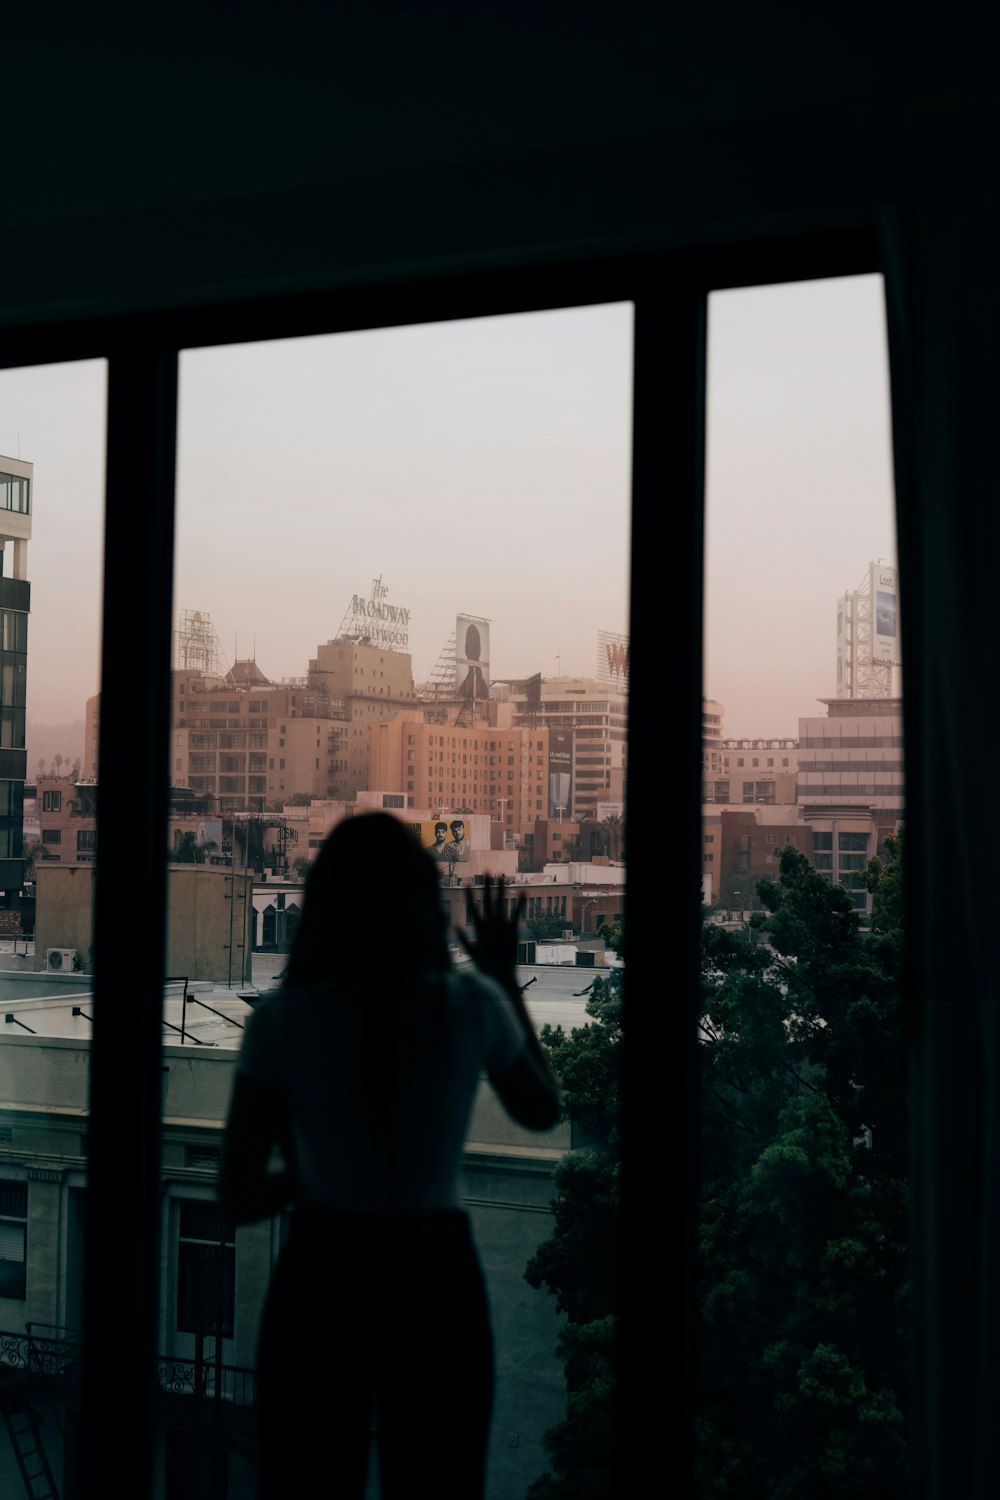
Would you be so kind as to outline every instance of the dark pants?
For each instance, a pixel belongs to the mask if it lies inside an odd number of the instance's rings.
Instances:
[[[493,1348],[485,1289],[466,1214],[456,1211],[405,1215],[329,1214],[298,1210],[270,1286],[258,1354],[259,1498],[265,1500],[308,1494],[353,1497],[364,1494],[371,1432],[375,1429],[383,1500],[426,1493],[438,1500],[479,1500],[483,1492],[487,1441],[493,1394]]]

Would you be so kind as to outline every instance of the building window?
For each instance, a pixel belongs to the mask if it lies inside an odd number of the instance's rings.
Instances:
[[[177,1273],[177,1331],[187,1333],[221,1333],[223,1337],[233,1337],[235,1296],[235,1230],[216,1203],[181,1199],[179,1206]]]
[[[0,1298],[24,1299],[26,1292],[27,1182],[0,1180]]]
[[[51,811],[61,811],[62,795],[61,791],[56,790],[43,792],[42,806],[42,810],[46,812]]]
[[[57,845],[61,843],[61,829],[43,829],[41,833],[41,840],[44,845]]]

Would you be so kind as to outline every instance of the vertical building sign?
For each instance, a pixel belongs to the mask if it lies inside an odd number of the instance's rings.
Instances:
[[[548,817],[568,816],[572,813],[571,800],[573,749],[573,729],[549,727]]]
[[[872,657],[875,662],[897,663],[900,659],[898,621],[897,574],[895,567],[880,563],[872,563],[870,587],[874,620],[874,629],[872,635]]]
[[[479,701],[489,699],[490,668],[489,664],[490,654],[489,621],[458,614],[456,618],[456,692],[459,697]]]

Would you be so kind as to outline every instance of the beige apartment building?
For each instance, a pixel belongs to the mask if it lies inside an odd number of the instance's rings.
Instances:
[[[721,757],[725,709],[723,704],[715,700],[702,698],[702,752],[703,774],[706,780],[722,774]]]
[[[239,662],[223,677],[213,677],[197,669],[175,670],[172,675],[170,786],[187,788],[200,797],[212,797],[216,811],[264,810],[268,803],[299,793],[326,798],[345,768],[348,729],[346,704],[303,680],[276,684],[269,681],[254,662]],[[100,700],[98,695],[87,702],[85,738],[88,775],[96,776]]]
[[[383,784],[369,781],[369,729],[374,725],[391,718],[402,710],[413,708],[416,698],[410,654],[361,643],[350,639],[337,639],[318,645],[316,656],[309,662],[308,683],[310,688],[342,703],[345,728],[328,789],[322,795],[350,801],[356,793]]]
[[[897,698],[874,698],[866,699],[823,699],[828,715],[804,717],[799,720],[799,797],[802,802],[822,806],[861,803],[901,819],[905,805],[905,781],[902,700]]]
[[[568,776],[566,799],[559,795],[559,807],[549,809],[553,814],[582,818],[597,818],[598,803],[624,804],[627,778],[627,692],[595,678],[560,677],[512,681],[508,684],[514,726],[548,730],[553,767],[558,764],[566,769],[553,774]]]
[[[368,731],[371,723],[390,718],[402,708],[412,708],[415,700],[410,655],[338,639],[319,645],[305,678],[271,683],[253,660],[239,660],[223,675],[212,675],[199,667],[176,669],[172,674],[170,784],[214,799],[216,811],[264,810],[268,803],[302,793],[316,799],[349,800],[368,787]],[[85,715],[85,775],[97,778],[100,696],[88,699]]]
[[[797,801],[798,741],[790,738],[740,739],[719,739],[711,742],[703,729],[703,801],[707,803],[732,804],[792,805]]]
[[[550,734],[543,726],[502,728],[495,726],[428,723],[423,710],[410,708],[389,721],[370,725],[369,785],[383,793],[405,795],[407,808],[449,809],[456,812],[485,813],[504,830],[504,845],[533,830],[546,805]]]

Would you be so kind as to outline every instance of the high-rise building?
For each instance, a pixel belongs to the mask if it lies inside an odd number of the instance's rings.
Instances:
[[[406,807],[486,813],[504,829],[504,846],[534,829],[536,819],[545,813],[548,796],[549,732],[543,727],[506,727],[427,722],[423,710],[411,709],[370,728],[370,779],[372,789],[407,796]]]
[[[901,818],[905,809],[902,700],[898,698],[821,699],[828,707],[827,716],[799,718],[798,802],[817,806],[860,805]]]
[[[27,579],[27,544],[31,536],[33,464],[0,456],[0,612],[0,908],[9,909],[15,904],[23,881],[23,809],[26,774],[25,731],[28,615],[30,610],[30,585]]]
[[[347,722],[345,704],[302,680],[271,683],[254,662],[240,661],[219,677],[193,667],[173,671],[172,680],[170,787],[188,789],[200,798],[212,798],[217,812],[263,811],[268,804],[301,793],[318,798],[329,798],[346,765]],[[85,719],[85,775],[96,778],[100,695],[87,701]]]
[[[597,817],[600,803],[624,804],[627,774],[627,694],[624,688],[590,678],[563,677],[544,679],[538,678],[509,682],[514,726],[549,729],[549,815],[579,818]]]
[[[712,746],[705,734],[703,740],[703,799],[704,803],[741,804],[794,804],[797,800],[798,741],[790,738],[741,738],[720,740]]]
[[[173,672],[171,783],[214,798],[220,811],[262,810],[267,803],[300,793],[319,798],[332,796],[344,762],[347,734],[345,703],[305,681],[271,683],[253,662],[238,662],[220,680],[196,670]]]
[[[416,699],[410,653],[355,640],[345,636],[318,645],[316,655],[310,662],[307,681],[309,687],[343,703],[346,729],[340,759],[341,767],[333,778],[327,796],[350,801],[357,792],[369,789],[369,732],[372,724],[391,719],[403,709],[413,709]]]

